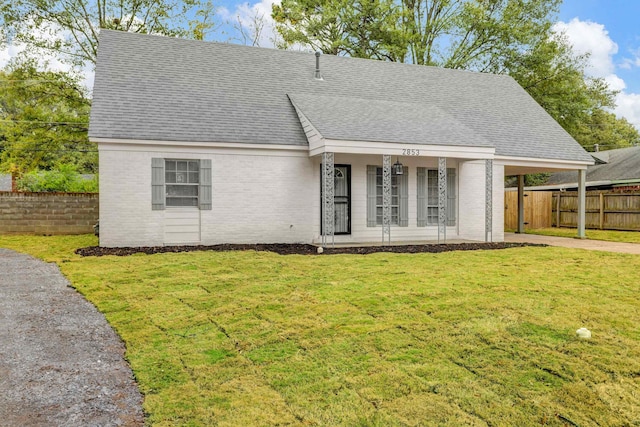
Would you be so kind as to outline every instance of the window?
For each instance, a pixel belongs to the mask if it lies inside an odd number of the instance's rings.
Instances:
[[[439,216],[438,195],[438,170],[434,169],[418,168],[417,175],[418,179],[417,186],[418,196],[418,226],[437,225]],[[456,222],[456,174],[454,168],[447,168],[447,200],[446,204],[447,226],[453,226]]]
[[[374,166],[367,166],[367,227],[373,227],[382,225],[383,219],[383,184],[382,167]],[[391,201],[390,205],[391,213],[391,224],[403,227],[408,226],[408,167],[403,167],[404,172],[403,175],[391,174]]]
[[[432,169],[428,169],[427,174],[427,225],[437,225],[438,223],[439,200],[438,195],[438,170]]]
[[[383,221],[383,183],[382,168],[377,166],[376,171],[376,225],[382,225]],[[391,225],[399,225],[399,203],[398,180],[398,175],[392,174],[391,177]]]
[[[198,206],[199,174],[199,160],[165,160],[165,178],[166,200],[166,207],[172,207]]]
[[[211,159],[174,159],[152,158],[152,189],[151,193],[152,205],[152,210],[163,210],[167,207],[196,207],[202,210],[212,210],[212,190]]]

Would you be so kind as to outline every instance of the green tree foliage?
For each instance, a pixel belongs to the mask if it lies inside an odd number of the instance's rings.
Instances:
[[[96,63],[99,30],[103,28],[134,32],[196,38],[201,40],[213,27],[214,7],[210,0],[0,0],[0,22],[7,38],[14,41],[21,42],[33,49],[43,49],[57,53],[62,57],[76,64]]]
[[[283,0],[280,5],[274,4],[272,15],[286,46],[301,44],[326,53],[381,59],[419,64],[497,72],[501,70],[501,59],[510,57],[529,48],[539,39],[540,34],[547,34],[551,26],[550,16],[556,13],[560,0],[314,0]]]
[[[281,5],[274,5],[272,14],[285,47],[300,45],[327,53],[477,71],[508,74],[515,78],[535,100],[579,142],[589,150],[596,142],[602,146],[623,146],[638,142],[638,131],[623,119],[618,119],[607,110],[613,107],[615,94],[602,79],[585,77],[586,57],[575,55],[566,38],[551,31],[561,0],[282,0]]]
[[[281,5],[274,4],[272,14],[278,30],[282,37],[282,49],[296,44],[303,45],[328,54],[345,55],[364,58],[387,59],[393,61],[404,61],[406,54],[406,46],[403,46],[402,33],[394,28],[399,19],[398,10],[393,0],[283,0]]]
[[[602,147],[614,148],[632,145],[639,142],[640,138],[637,130],[623,118],[618,118],[607,110],[615,106],[615,92],[611,91],[603,80],[585,77],[584,71],[587,57],[575,56],[563,35],[552,34],[548,37],[543,38],[529,51],[505,61],[505,71],[515,78],[528,93],[585,148],[592,150],[596,143]]]
[[[73,164],[79,171],[91,173],[97,170],[97,149],[95,144],[89,142],[87,137],[90,103],[85,90],[77,78],[67,73],[47,71],[38,71],[34,62],[11,65],[6,71],[0,71],[0,169],[7,171],[11,170],[22,173],[36,169],[51,169],[61,163]]]
[[[640,145],[640,135],[637,129],[624,118],[618,118],[612,113],[599,108],[593,112],[581,125],[574,136],[583,146],[592,151],[613,149]]]
[[[96,174],[91,177],[83,177],[77,170],[75,165],[69,164],[61,164],[51,170],[33,170],[23,175],[19,178],[17,183],[19,191],[42,192],[67,192],[98,193],[98,178]]]

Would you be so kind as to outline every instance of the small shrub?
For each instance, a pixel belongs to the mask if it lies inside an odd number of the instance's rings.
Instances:
[[[75,166],[67,164],[63,164],[52,170],[35,170],[25,174],[19,179],[17,183],[19,191],[39,192],[67,192],[98,193],[98,176],[96,175],[89,179],[78,173]]]

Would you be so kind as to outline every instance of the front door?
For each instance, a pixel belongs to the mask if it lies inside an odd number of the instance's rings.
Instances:
[[[334,218],[334,234],[351,234],[350,219],[350,207],[351,199],[350,195],[351,185],[350,175],[351,169],[351,165],[336,165],[334,169],[334,207],[335,211]],[[322,208],[322,194],[321,196],[321,210]]]

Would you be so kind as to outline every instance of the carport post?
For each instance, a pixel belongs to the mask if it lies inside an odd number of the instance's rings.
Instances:
[[[524,229],[524,175],[518,175],[518,217],[518,222],[517,233],[524,234],[525,230]]]
[[[577,237],[582,239],[586,238],[585,233],[586,209],[586,169],[582,169],[578,171],[578,206],[577,229]]]

